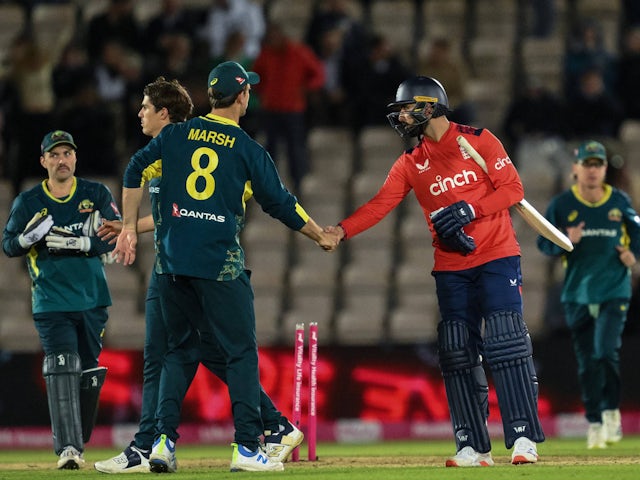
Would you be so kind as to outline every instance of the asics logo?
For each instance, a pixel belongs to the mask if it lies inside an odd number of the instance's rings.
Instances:
[[[426,159],[423,164],[417,163],[414,165],[417,167],[418,171],[419,174],[423,173],[428,170],[430,169],[429,160],[430,159]]]
[[[462,172],[449,177],[443,177],[439,175],[435,178],[436,181],[429,186],[429,190],[432,195],[436,196],[458,187],[471,184],[478,181],[478,177],[474,171],[464,169]]]

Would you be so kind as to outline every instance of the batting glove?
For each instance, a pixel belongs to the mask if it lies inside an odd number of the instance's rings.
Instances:
[[[88,216],[84,223],[82,228],[82,232],[83,236],[90,237],[96,236],[96,232],[102,224],[102,218],[101,214],[99,210],[95,210]]]
[[[444,208],[433,215],[432,220],[433,225],[438,235],[442,238],[447,238],[456,235],[459,230],[464,226],[468,224],[475,219],[475,213],[473,207],[464,201],[459,201]]]
[[[440,243],[448,250],[453,251],[457,251],[461,252],[465,255],[469,254],[476,249],[476,245],[474,239],[470,236],[466,234],[461,227],[454,235],[447,238],[439,237]]]
[[[18,237],[18,242],[23,249],[27,249],[44,238],[50,231],[54,221],[51,215],[44,216],[41,212],[37,212],[27,224],[24,231]]]
[[[66,230],[60,227],[52,227],[50,234],[45,237],[46,243],[50,253],[55,254],[75,254],[89,251],[91,247],[91,241],[89,237],[85,236],[77,236]]]

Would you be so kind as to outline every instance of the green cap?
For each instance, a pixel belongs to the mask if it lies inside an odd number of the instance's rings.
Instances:
[[[260,79],[259,75],[254,72],[247,72],[239,63],[231,61],[226,61],[218,65],[211,70],[208,79],[208,87],[212,88],[215,92],[219,94],[219,98],[224,98],[235,94],[241,91],[247,83],[253,85],[259,83]]]
[[[67,144],[72,146],[77,151],[77,147],[71,134],[67,132],[60,130],[56,130],[46,134],[43,139],[41,143],[41,150],[42,154],[49,151],[58,145],[63,144]]]
[[[607,164],[607,156],[605,146],[598,142],[589,140],[583,143],[579,146],[575,153],[576,157],[576,163],[582,164],[585,160],[594,158],[602,160],[603,164]]]

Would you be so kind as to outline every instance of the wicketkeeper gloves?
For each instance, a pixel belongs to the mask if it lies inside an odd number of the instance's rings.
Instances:
[[[46,243],[50,253],[55,254],[71,254],[90,251],[91,246],[91,241],[89,237],[85,236],[77,236],[61,227],[53,227],[48,235],[45,237]]]
[[[50,231],[54,221],[51,215],[44,216],[41,212],[37,212],[27,224],[23,233],[18,236],[18,242],[22,248],[27,249],[44,238]]]

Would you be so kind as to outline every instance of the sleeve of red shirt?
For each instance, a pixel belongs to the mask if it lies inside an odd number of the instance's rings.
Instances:
[[[348,217],[339,223],[345,233],[344,240],[351,238],[375,225],[380,221],[404,199],[411,189],[405,178],[402,164],[403,155],[395,162],[381,188],[371,199],[357,209]]]
[[[506,209],[524,199],[524,192],[522,183],[518,173],[499,139],[485,128],[480,135],[463,135],[486,162],[489,177],[495,189],[492,193],[472,204],[477,218],[489,216],[501,210]]]
[[[306,86],[309,91],[317,90],[323,87],[325,83],[325,73],[324,66],[320,60],[309,47],[302,45],[300,45],[301,53],[300,57],[303,59],[307,73],[307,82]]]

